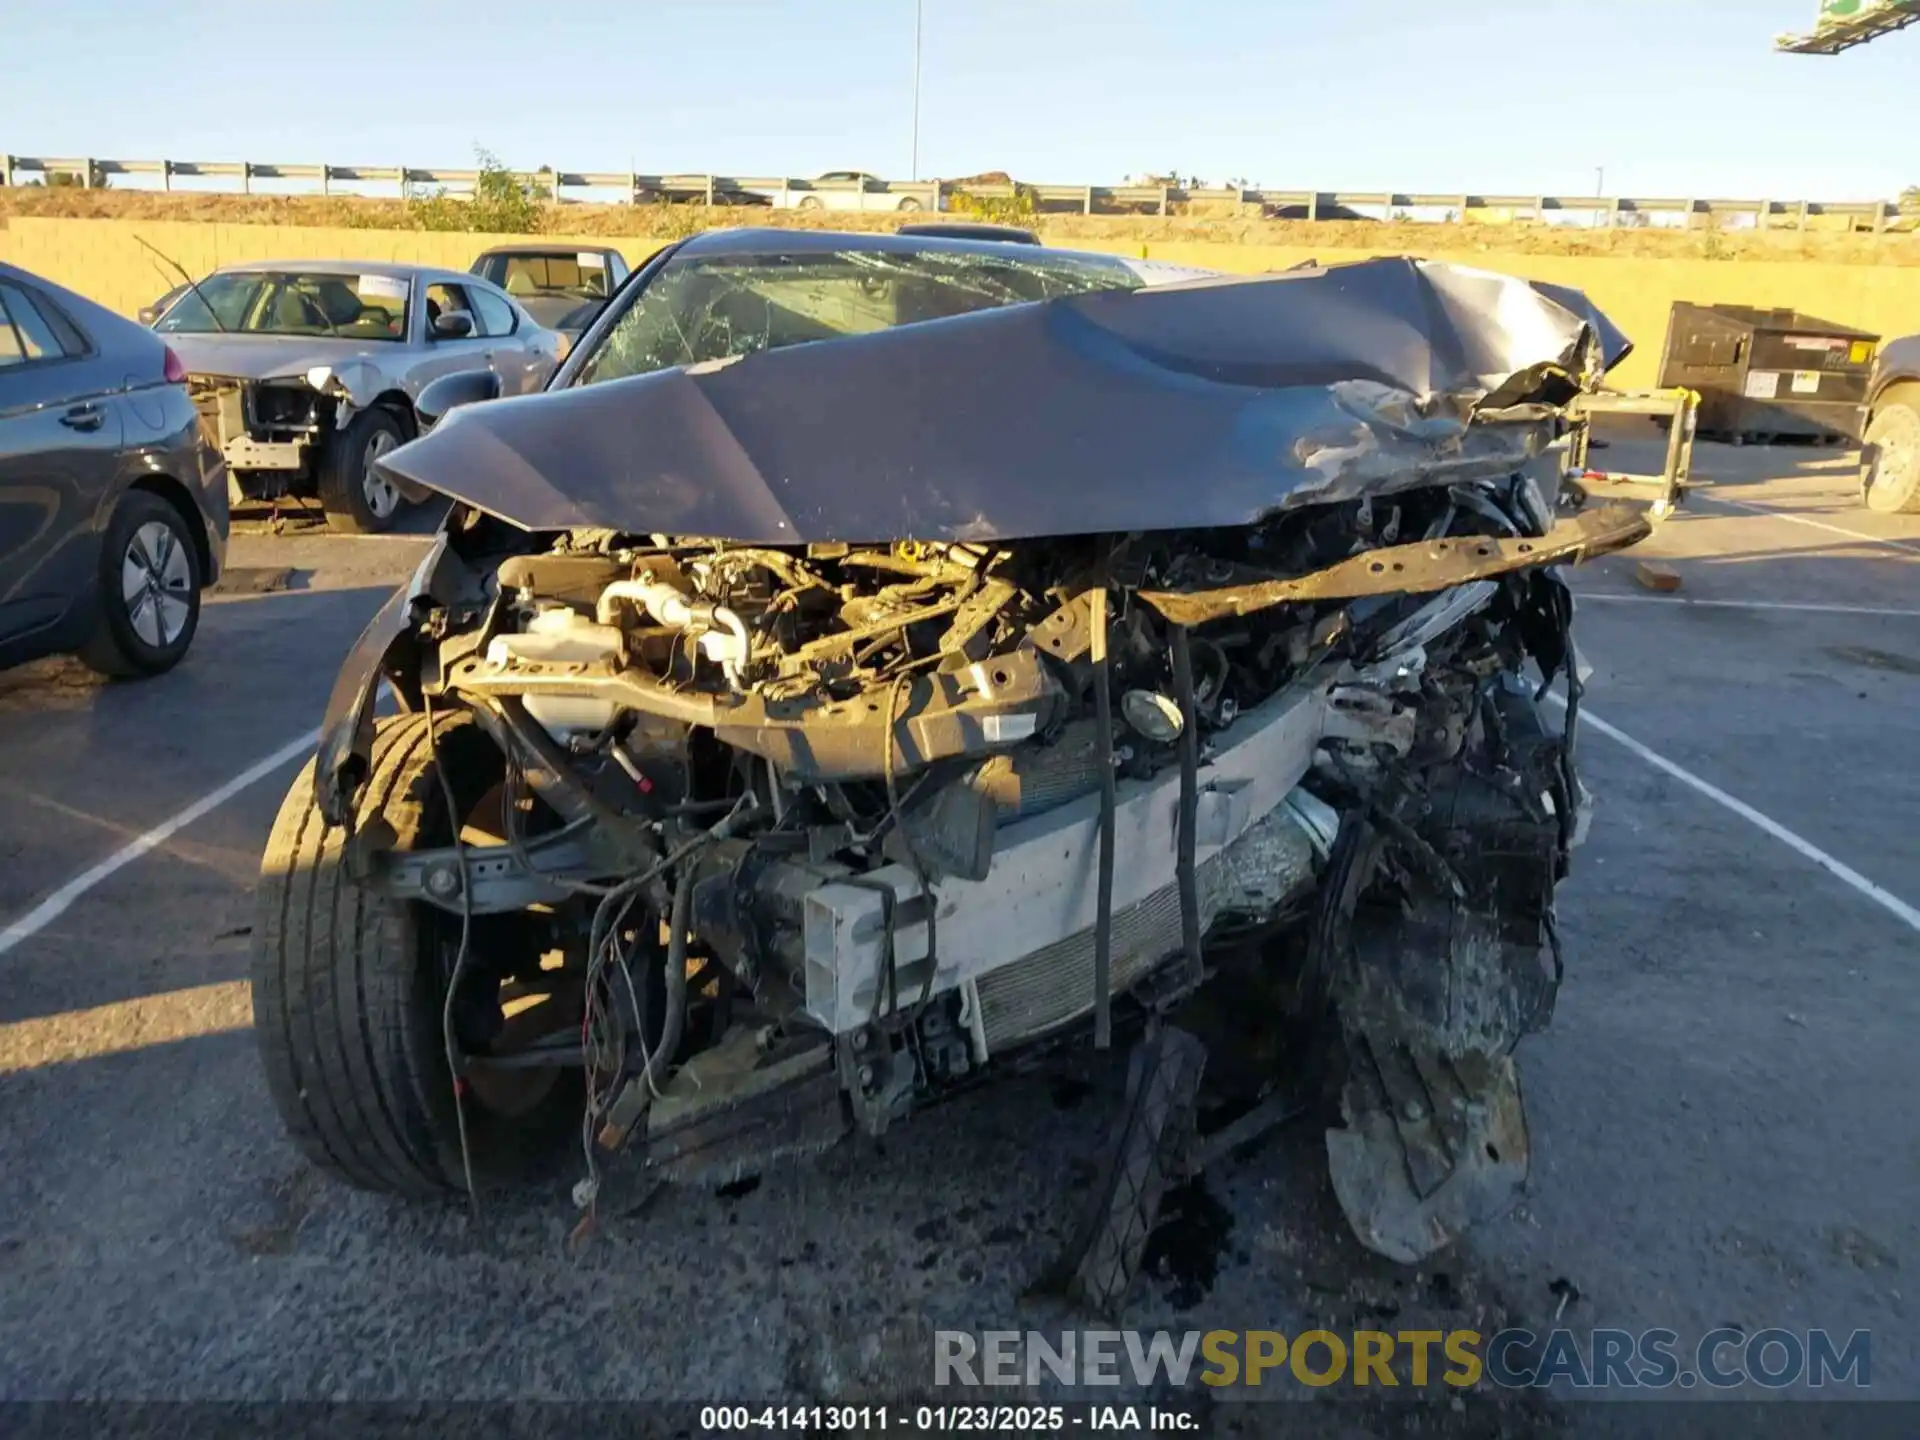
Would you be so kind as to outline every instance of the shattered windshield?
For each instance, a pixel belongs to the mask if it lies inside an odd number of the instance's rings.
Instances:
[[[406,334],[409,282],[404,276],[255,271],[214,274],[184,294],[153,327],[162,333],[237,333],[336,337],[360,340],[403,340]]]
[[[983,310],[1099,290],[1139,288],[1145,282],[1120,259],[1024,250],[1017,256],[934,250],[889,253],[851,250],[837,252],[676,258],[655,276],[582,368],[575,383],[583,386],[677,366],[710,362],[818,340],[851,336]]]

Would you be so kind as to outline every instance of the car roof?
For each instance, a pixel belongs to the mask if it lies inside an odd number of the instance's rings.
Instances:
[[[365,275],[407,279],[415,277],[464,284],[475,278],[470,272],[440,267],[375,261],[291,259],[239,262],[219,267],[213,274],[288,272],[322,275]]]
[[[477,253],[475,261],[493,256],[508,255],[565,255],[584,253],[620,255],[620,251],[614,246],[554,242],[545,244],[515,244],[492,247]]]
[[[99,342],[103,336],[116,338],[123,344],[127,342],[142,343],[141,337],[155,338],[149,330],[128,317],[119,314],[78,292],[25,269],[0,260],[0,281],[32,287],[49,295],[70,317]]]
[[[912,236],[976,239],[1038,246],[1042,242],[1034,231],[1021,227],[993,223],[966,221],[931,221],[902,225],[897,233]]]
[[[850,251],[887,254],[930,253],[974,254],[1004,261],[1015,255],[1024,261],[1067,257],[1125,265],[1126,257],[1109,253],[1010,245],[1003,240],[979,240],[912,234],[841,232],[760,227],[703,231],[683,242],[676,253],[706,256],[739,256],[824,253]]]

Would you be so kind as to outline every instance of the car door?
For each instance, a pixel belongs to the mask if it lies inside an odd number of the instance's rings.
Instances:
[[[547,332],[529,322],[523,322],[523,314],[503,295],[480,283],[466,287],[481,335],[490,346],[490,366],[501,379],[502,395],[530,394],[542,388],[557,365],[557,355],[535,342],[543,341]]]
[[[422,302],[419,307],[423,357],[410,368],[416,394],[420,385],[447,374],[492,368],[493,341],[483,335],[466,286],[449,281],[418,281]],[[472,318],[475,327],[469,336],[457,338],[436,338],[432,327],[434,317],[449,310],[463,311]]]
[[[118,392],[125,388],[124,368],[100,352],[52,300],[33,286],[0,274],[0,638],[15,638],[57,622],[92,575],[93,549],[87,541],[89,524],[116,478],[123,425]]]

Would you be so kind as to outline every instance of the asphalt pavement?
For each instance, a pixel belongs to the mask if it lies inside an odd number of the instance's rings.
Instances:
[[[235,539],[233,562],[292,588],[210,601],[193,654],[175,674],[144,685],[104,685],[57,661],[0,676],[0,1135],[0,1398],[826,1400],[912,1393],[925,1387],[933,1328],[1059,1328],[1079,1322],[1029,1292],[1071,1228],[1119,1089],[1118,1063],[1085,1059],[997,1085],[868,1142],[730,1188],[648,1192],[617,1171],[599,1235],[578,1255],[564,1244],[576,1217],[564,1189],[490,1199],[480,1215],[365,1196],[316,1176],[283,1138],[253,1051],[246,984],[253,875],[293,759],[95,882],[88,870],[312,730],[345,647],[422,551],[418,537],[354,539],[252,528]],[[1858,505],[1841,451],[1700,447],[1696,470],[1710,483],[1645,546],[1578,571],[1581,656],[1592,669],[1580,760],[1598,811],[1560,900],[1568,970],[1554,1025],[1521,1052],[1535,1143],[1532,1176],[1520,1207],[1415,1271],[1367,1255],[1344,1233],[1312,1124],[1294,1123],[1181,1194],[1122,1326],[1183,1329],[1667,1327],[1690,1339],[1715,1328],[1871,1331],[1871,1395],[1920,1399],[1907,1293],[1920,1266],[1920,1131],[1912,1106],[1914,1036],[1920,1033],[1920,742],[1920,519],[1871,515]],[[1597,1425],[1592,1407],[1478,1393],[1435,1401],[1434,1421],[1579,1432]],[[1683,589],[1656,595],[1632,579],[1647,557],[1673,565]],[[1649,468],[1655,449],[1626,439],[1595,459]],[[1231,1432],[1260,1408],[1218,1405],[1210,1423]]]

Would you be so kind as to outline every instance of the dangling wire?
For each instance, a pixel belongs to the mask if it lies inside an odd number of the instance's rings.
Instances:
[[[1179,768],[1179,807],[1177,819],[1176,875],[1181,914],[1183,947],[1191,973],[1198,975],[1203,962],[1196,865],[1197,815],[1198,721],[1188,629],[1182,625],[1171,626],[1171,656],[1174,681],[1183,724],[1178,740]]]
[[[1094,962],[1094,1044],[1098,1051],[1111,1047],[1111,979],[1112,907],[1117,789],[1113,763],[1112,709],[1108,651],[1108,600],[1104,569],[1088,598],[1095,715],[1101,777],[1101,793]]]
[[[937,963],[937,898],[929,875],[922,861],[909,824],[901,810],[901,801],[896,774],[896,726],[900,717],[899,698],[904,688],[909,691],[915,677],[909,672],[902,672],[889,685],[885,710],[882,763],[890,817],[898,832],[925,904],[927,937],[926,972],[920,994],[911,1013],[911,1019],[915,1026],[931,999]],[[896,983],[890,963],[888,979],[889,989]],[[891,947],[893,931],[889,923],[888,934]]]
[[[458,803],[438,747],[437,726],[431,693],[423,692],[422,697],[430,760],[444,798],[460,882],[461,926],[459,943],[442,1010],[442,1039],[452,1083],[453,1097],[465,1186],[474,1218],[479,1217],[479,1200],[475,1184],[465,1107],[465,1062],[458,1047],[454,1021],[455,1005],[469,956],[472,921],[472,906],[470,877]]]

